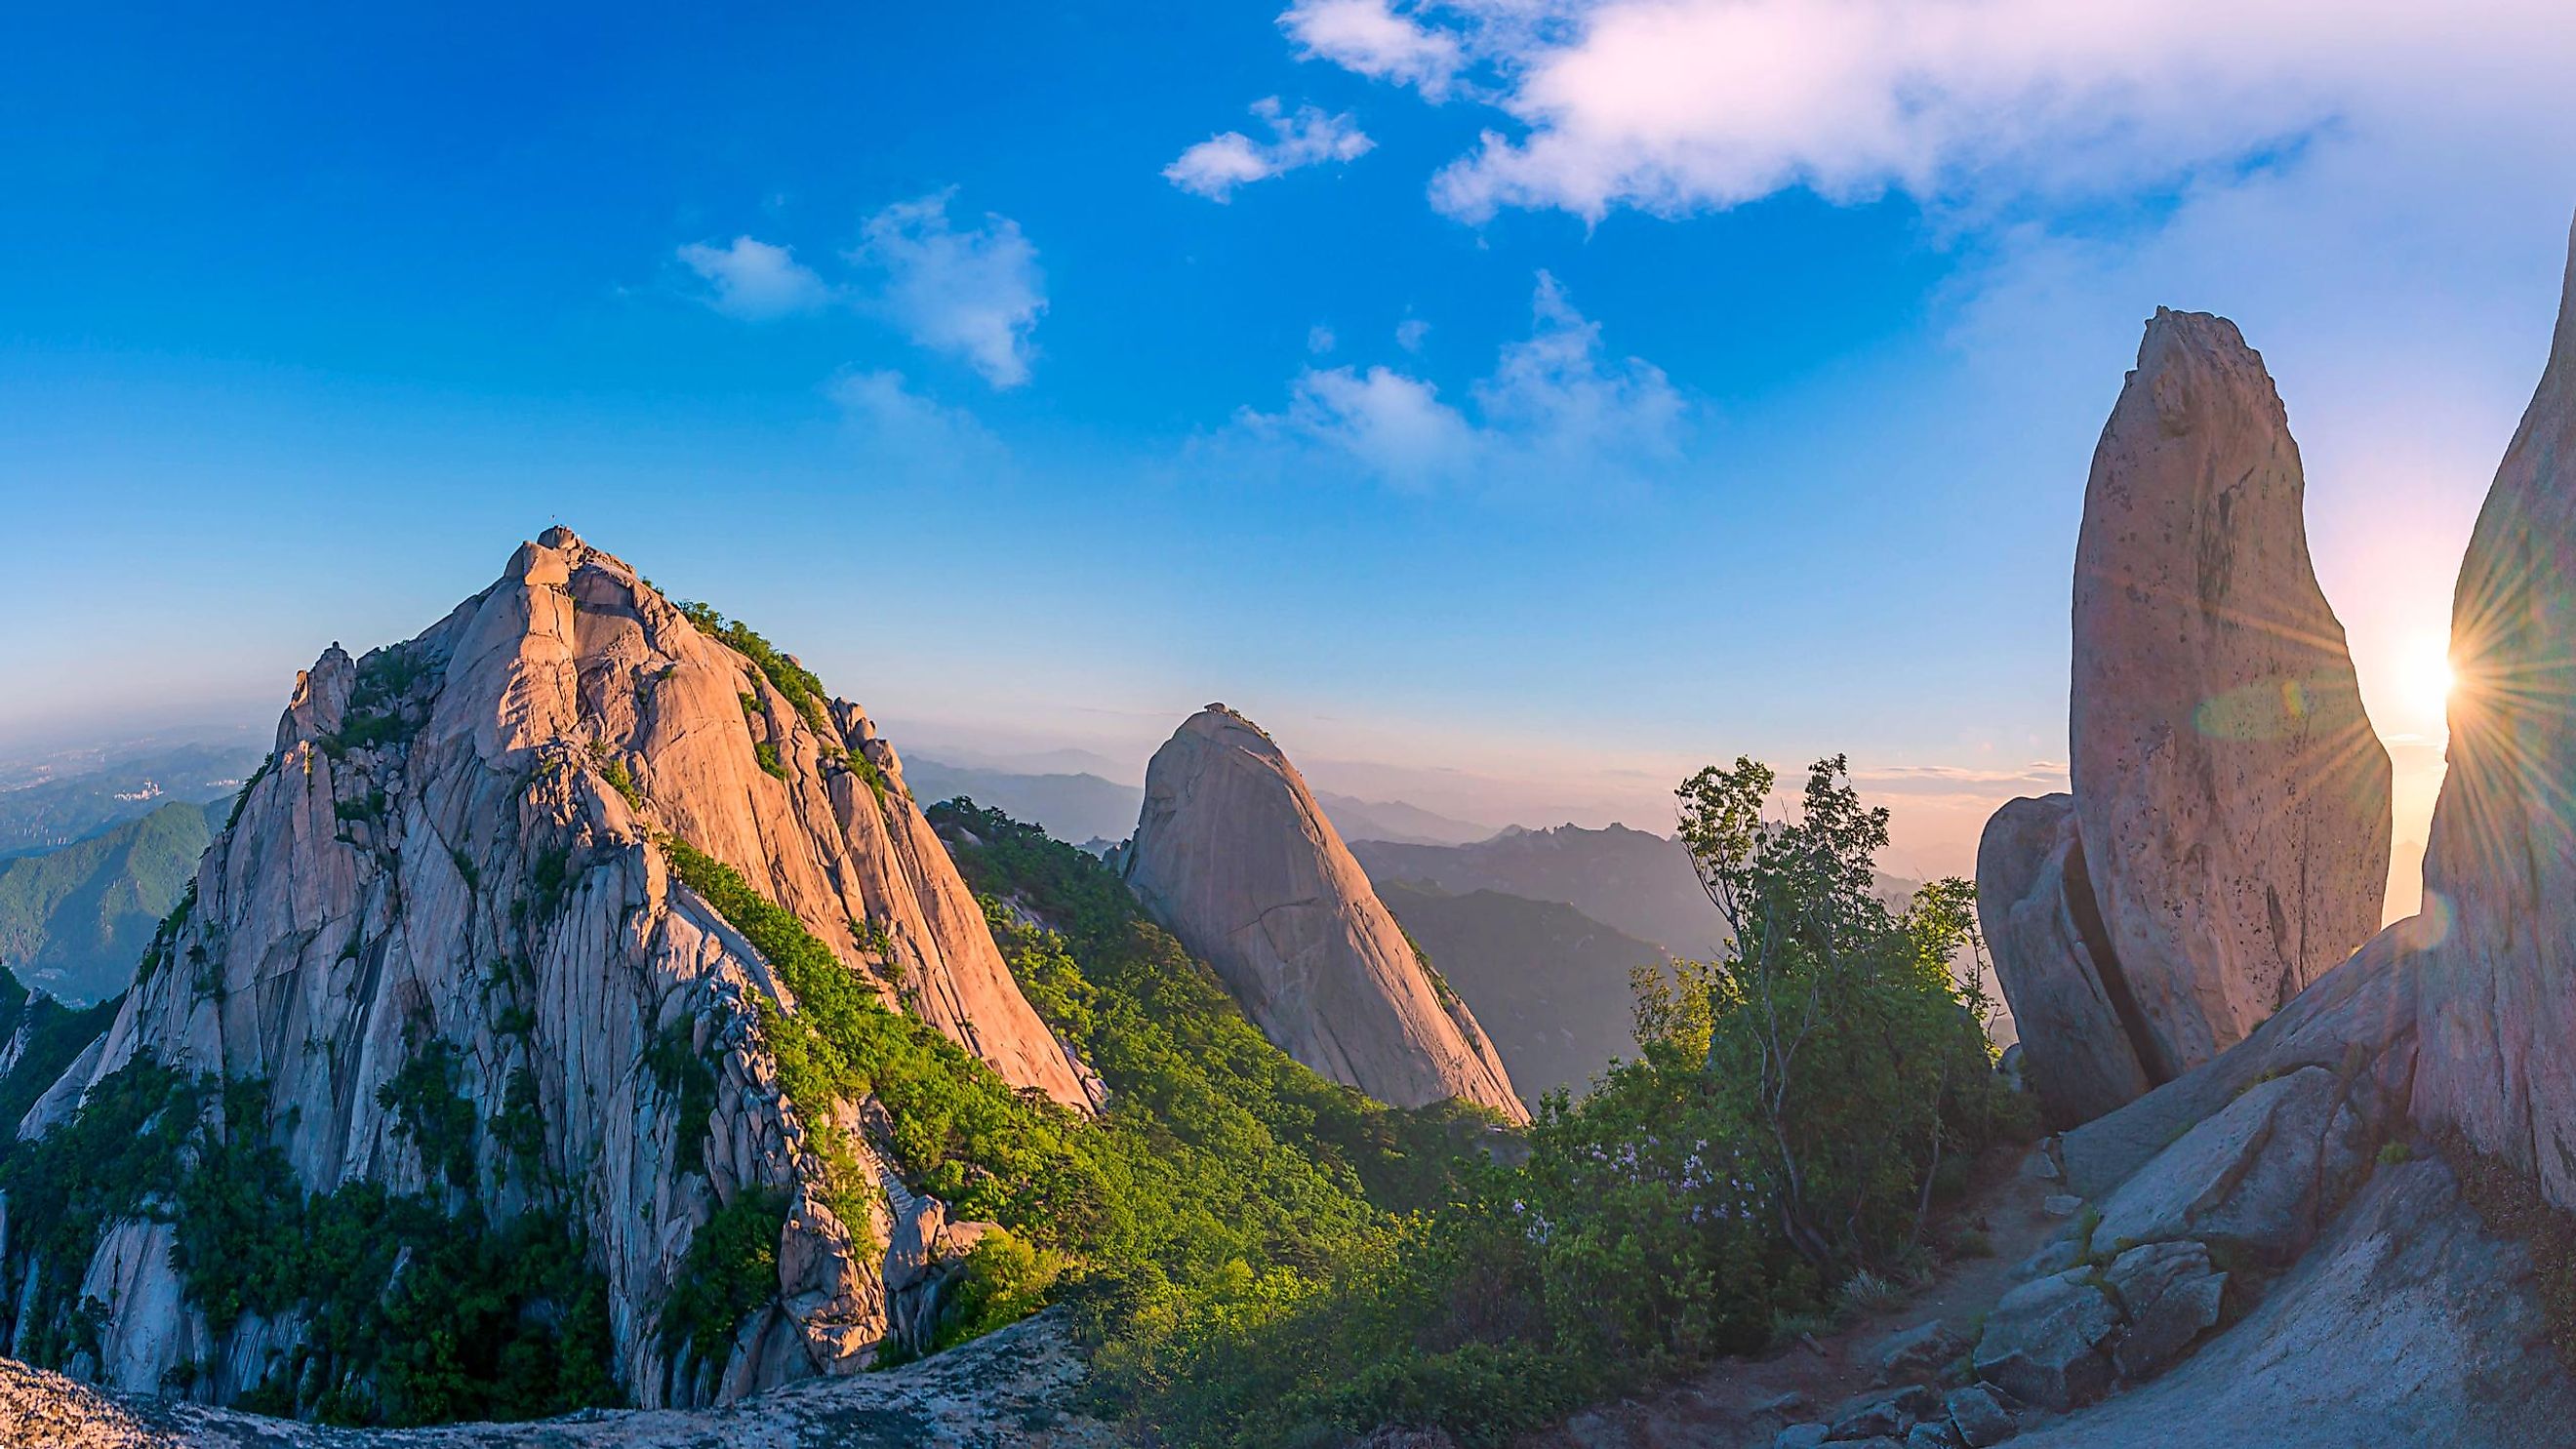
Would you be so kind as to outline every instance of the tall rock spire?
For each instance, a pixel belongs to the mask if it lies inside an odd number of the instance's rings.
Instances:
[[[2372,935],[2381,918],[2390,843],[2390,764],[2364,713],[2343,630],[2317,584],[2305,539],[2302,464],[2272,379],[2232,323],[2213,315],[2158,311],[2100,440],[2088,484],[2074,575],[2071,720],[2073,828],[2042,848],[2036,814],[2010,829],[1999,812],[1980,857],[1980,908],[2016,1018],[2088,1024],[2079,1035],[2024,1033],[2035,1076],[2061,1126],[2106,1109],[2223,1052]]]
[[[2411,934],[2425,944],[2418,961],[2423,1032],[2413,1106],[2426,1124],[2456,1127],[2476,1146],[2533,1172],[2548,1197],[2562,1208],[2576,1208],[2576,237],[2571,237],[2571,266],[2545,372],[2491,486],[2465,554],[2454,597],[2451,656],[2458,679],[2450,704],[2449,768],[2433,817],[2426,864],[2426,904]]]
[[[2231,1045],[2375,933],[2381,921],[2389,857],[2391,765],[2364,712],[2343,629],[2319,588],[2306,544],[2302,463],[2273,382],[2232,323],[2209,314],[2158,312],[2096,451],[2076,558],[2071,726],[2073,797],[2107,938],[2144,1020],[2158,1078],[2186,1070]]]
[[[1414,949],[1282,750],[1250,720],[1213,704],[1184,723],[1151,760],[1138,828],[1123,869],[1138,900],[1195,954],[1209,961],[1251,1020],[1278,1046],[1319,1073],[1402,1108],[1462,1097],[1522,1122],[1529,1118],[1493,1048],[1467,1006]]]

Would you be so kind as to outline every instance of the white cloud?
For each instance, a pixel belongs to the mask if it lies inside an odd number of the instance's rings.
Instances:
[[[1408,353],[1419,353],[1432,326],[1428,322],[1417,318],[1407,318],[1398,324],[1395,330],[1395,340],[1398,346]]]
[[[1931,201],[1977,201],[2026,192],[2109,192],[2237,165],[2276,146],[2394,109],[2482,108],[2501,91],[2558,113],[2576,43],[2562,0],[2465,0],[2445,7],[2395,0],[2171,0],[2152,6],[2057,0],[1456,0],[1393,10],[1385,0],[1299,0],[1280,19],[1302,51],[1368,76],[1415,84],[1435,100],[1469,68],[1494,79],[1489,99],[1512,121],[1434,179],[1434,201],[1451,214],[1479,220],[1504,207],[1562,208],[1594,219],[1621,205],[1664,214],[1730,206],[1799,186],[1839,200],[1897,191]]]
[[[1534,292],[1532,334],[1502,347],[1493,373],[1471,384],[1468,411],[1443,400],[1434,384],[1388,367],[1305,369],[1291,382],[1288,406],[1276,415],[1243,409],[1235,426],[1246,438],[1308,450],[1399,488],[1416,489],[1471,483],[1490,488],[1559,490],[1577,483],[1597,488],[1632,486],[1679,462],[1687,404],[1659,368],[1636,358],[1612,361],[1603,350],[1599,327],[1576,312],[1553,277],[1541,271]]]
[[[1006,458],[1002,443],[968,411],[942,404],[911,389],[901,373],[888,370],[849,372],[832,381],[826,392],[838,407],[873,469],[913,475],[953,473],[998,465]]]
[[[963,358],[996,387],[1008,388],[1027,382],[1034,353],[1030,335],[1047,305],[1035,248],[1010,218],[988,214],[981,227],[957,231],[947,215],[953,189],[891,206],[866,219],[860,245],[847,254],[850,261],[883,273],[884,281],[871,303],[921,346]]]
[[[1228,201],[1237,187],[1311,165],[1354,160],[1374,147],[1349,114],[1330,115],[1311,105],[1301,106],[1292,114],[1284,113],[1277,97],[1256,101],[1251,112],[1266,123],[1274,136],[1269,142],[1258,142],[1240,132],[1227,131],[1190,147],[1161,173],[1179,188],[1221,203]]]
[[[1335,331],[1327,325],[1319,323],[1310,327],[1306,343],[1309,353],[1321,355],[1335,350],[1338,340]]]
[[[679,247],[676,256],[712,288],[701,299],[714,310],[745,320],[768,320],[820,307],[832,299],[831,289],[811,270],[795,261],[790,248],[763,243],[745,234],[727,245],[691,244]]]
[[[1457,36],[1396,13],[1388,0],[1296,0],[1278,22],[1299,45],[1301,58],[1323,59],[1370,77],[1417,86],[1425,96],[1436,100],[1444,96],[1465,60],[1465,48]]]

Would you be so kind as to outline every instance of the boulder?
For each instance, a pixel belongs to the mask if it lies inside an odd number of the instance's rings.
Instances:
[[[1777,1433],[1772,1441],[1773,1449],[1812,1449],[1827,1442],[1832,1428],[1823,1422],[1807,1422],[1786,1426]]]
[[[2412,1106],[2420,1122],[2456,1129],[2479,1150],[2502,1157],[2537,1179],[2544,1195],[2561,1209],[2576,1209],[2576,995],[2566,988],[2576,969],[2576,804],[2569,792],[2576,775],[2576,470],[2576,254],[2544,376],[2501,463],[2468,544],[2455,591],[2450,655],[2459,680],[2450,698],[2448,769],[2435,810],[2427,849],[2420,982],[2423,1041]]]
[[[1951,1390],[1944,1398],[1944,1407],[1961,1442],[1971,1449],[1982,1449],[2010,1438],[2018,1431],[2018,1425],[2006,1404],[2003,1392],[1985,1382]]]
[[[2094,1401],[2112,1384],[2113,1367],[2101,1349],[2123,1327],[2118,1306],[2087,1270],[2074,1269],[2018,1286],[2003,1297],[1989,1317],[1971,1360],[1976,1373],[2023,1401],[2062,1411]]]
[[[1830,1416],[1832,1441],[1862,1440],[1875,1436],[1901,1436],[1916,1422],[1940,1410],[1940,1391],[1926,1384],[1912,1384],[1858,1396],[1837,1406]]]
[[[2381,923],[2390,847],[2390,761],[2365,717],[2342,627],[2318,587],[2305,540],[2303,467],[2272,379],[2231,322],[2213,315],[2158,310],[2096,450],[2076,555],[2071,703],[2072,791],[2090,878],[2113,960],[2096,963],[2123,980],[2135,1002],[2151,1079],[2162,1082],[2218,1055],[2369,938]]]
[[[2215,1270],[2205,1246],[2196,1242],[2167,1242],[2135,1248],[2117,1257],[2105,1274],[2129,1324],[2111,1348],[2112,1359],[2123,1378],[2135,1381],[2148,1379],[2185,1355],[2203,1332],[2217,1325],[2224,1309],[2229,1274]]]
[[[1936,1320],[1887,1336],[1873,1351],[1878,1382],[1887,1383],[1937,1377],[1969,1347],[1965,1338],[1941,1321]]]
[[[1279,746],[1249,719],[1213,704],[1184,723],[1150,761],[1138,829],[1121,860],[1122,872],[1141,904],[1194,954],[1209,962],[1246,1014],[1275,1044],[1317,1072],[1398,1107],[1417,1107],[1460,1098],[1524,1123],[1529,1115],[1474,1015],[1405,936]]]
[[[2312,1065],[2257,1084],[2179,1139],[2105,1200],[2091,1238],[2097,1252],[2183,1239],[2230,1246],[2270,1265],[2286,1264],[2302,1250],[2369,1162],[2363,1119],[2345,1103],[2343,1086],[2334,1073]]]
[[[1988,821],[1979,845],[1976,879],[1979,914],[1997,975],[2020,1032],[2021,1073],[2037,1096],[2043,1117],[2054,1128],[2074,1127],[2131,1101],[2154,1085],[2140,1059],[2147,1044],[2131,1025],[2138,1019],[2124,982],[2105,976],[2100,963],[2112,960],[2092,896],[2071,795],[2010,800]]]

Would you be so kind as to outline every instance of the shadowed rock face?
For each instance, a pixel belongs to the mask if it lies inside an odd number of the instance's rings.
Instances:
[[[871,1223],[842,1223],[826,1205],[812,1133],[783,1098],[755,1007],[795,1005],[751,947],[671,872],[652,837],[668,833],[728,863],[876,986],[1020,1084],[1078,1106],[1087,1100],[1077,1070],[1017,989],[965,888],[902,784],[899,762],[854,704],[792,701],[748,658],[703,632],[624,563],[558,528],[517,550],[502,578],[415,640],[354,660],[336,645],[299,678],[267,768],[197,870],[195,907],[160,968],[138,983],[104,1040],[28,1118],[31,1131],[61,1119],[83,1087],[141,1055],[195,1073],[266,1079],[274,1138],[306,1188],[323,1193],[357,1180],[475,1199],[494,1222],[548,1205],[568,1212],[604,1262],[619,1380],[644,1405],[738,1395],[817,1373],[857,1369],[888,1330],[889,1270],[877,1249],[936,1205],[870,1203]],[[168,1225],[129,1221],[108,1230],[85,1286],[106,1304],[99,1377],[147,1393],[181,1360],[205,1366],[204,1391],[225,1401],[261,1381],[270,1351],[296,1344],[304,1325],[249,1317],[219,1337],[184,1296],[167,1254]],[[682,1374],[658,1345],[654,1320],[698,1223],[754,1186],[787,1195],[779,1297],[744,1326],[728,1363]],[[471,1183],[452,1188],[377,1093],[433,1045],[456,1060],[453,1086],[479,1124],[501,1114],[514,1079],[534,1091],[550,1188],[533,1184],[489,1131],[474,1132]],[[715,1075],[712,1113],[683,1121],[681,1091],[642,1064],[649,1045],[677,1032]]]
[[[2013,1010],[2029,1078],[2051,1125],[2066,1128],[2093,1119],[2141,1095],[2153,1085],[2141,1063],[2134,1005],[2118,979],[2107,980],[2098,962],[2105,951],[2070,795],[2011,800],[1991,818],[1981,840],[1977,866],[1978,908],[1998,977]]]
[[[2380,924],[2390,850],[2390,762],[2365,717],[2342,629],[2319,589],[2305,543],[2301,462],[2272,382],[2233,324],[2211,315],[2158,312],[2095,452],[2077,555],[2073,598],[2072,799],[2051,822],[2030,813],[2045,802],[2014,801],[1991,822],[1979,864],[1980,911],[2041,1092],[2059,1126],[2082,1120],[2215,1057],[2367,940]],[[2062,1038],[2045,1042],[2032,1017],[2054,1019]]]
[[[2450,706],[2449,771],[2436,807],[2427,856],[2422,979],[2423,1045],[2414,1103],[2426,1123],[2456,1125],[2475,1145],[2536,1175],[2546,1195],[2561,1207],[2576,1207],[2576,705],[2576,266],[2572,267],[2546,371],[2492,485],[2467,549],[2455,594],[2451,654],[2460,679]]]
[[[1287,758],[1263,731],[1236,713],[1214,704],[1185,723],[1149,764],[1143,810],[1122,870],[1140,902],[1194,953],[1209,961],[1253,1022],[1277,1045],[1317,1072],[1402,1108],[1462,1097],[1524,1122],[1528,1114],[1475,1017],[1415,952]]]

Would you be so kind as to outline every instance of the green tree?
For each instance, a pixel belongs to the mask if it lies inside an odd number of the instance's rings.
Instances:
[[[1916,1247],[1944,1169],[2006,1127],[2011,1108],[1994,1077],[1976,978],[1954,979],[1953,959],[1978,956],[1971,887],[1958,878],[1927,885],[1903,912],[1893,911],[1873,893],[1876,853],[1888,843],[1888,812],[1861,805],[1842,755],[1813,764],[1794,818],[1767,813],[1776,780],[1771,769],[1749,759],[1701,770],[1679,788],[1680,832],[1708,894],[1733,934],[1725,969],[1706,983],[1711,1034],[1704,1071],[1753,1129],[1767,1159],[1778,1228],[1791,1247],[1820,1270],[1837,1273]]]

